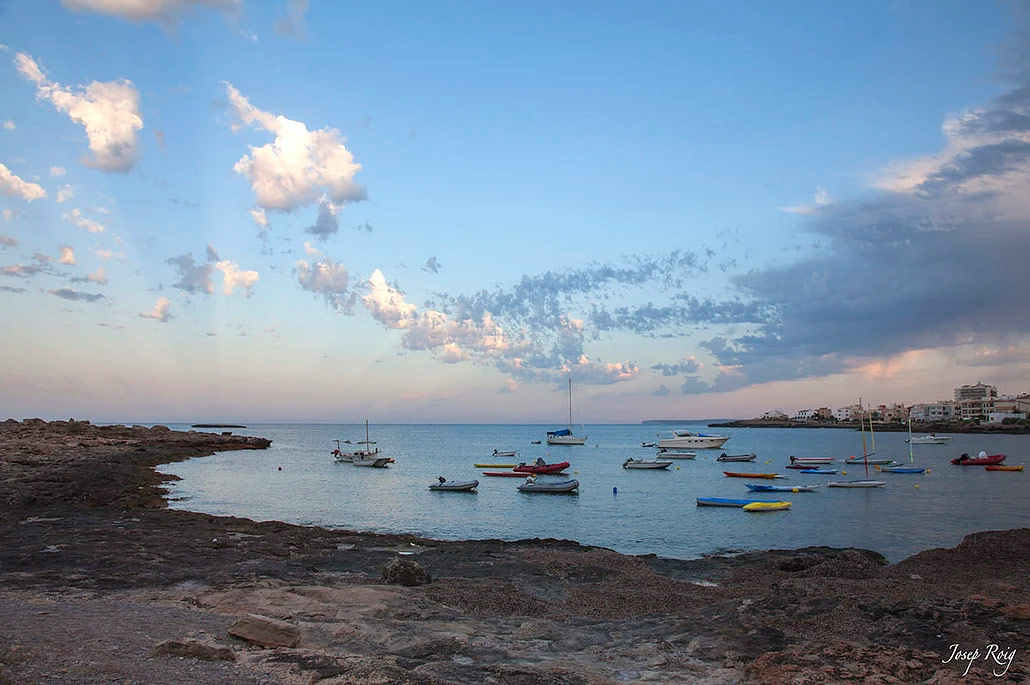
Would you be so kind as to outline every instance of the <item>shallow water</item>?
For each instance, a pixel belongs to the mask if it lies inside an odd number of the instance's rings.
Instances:
[[[157,470],[183,478],[170,485],[171,507],[191,511],[363,531],[411,533],[441,539],[551,537],[608,547],[624,553],[687,558],[718,552],[820,545],[861,547],[877,551],[894,561],[928,548],[955,545],[969,532],[1030,526],[1029,472],[987,472],[981,467],[953,467],[947,461],[963,452],[1007,453],[1007,464],[1023,464],[1030,451],[1030,436],[954,435],[949,446],[913,446],[916,464],[931,469],[923,475],[880,473],[870,466],[870,476],[888,484],[876,489],[820,489],[816,492],[754,494],[753,499],[783,499],[794,503],[790,511],[751,514],[738,509],[696,507],[696,497],[751,498],[744,483],[810,484],[866,477],[863,465],[843,465],[839,461],[862,450],[860,433],[841,429],[708,429],[700,425],[680,427],[732,436],[722,450],[699,450],[697,460],[678,460],[666,471],[621,469],[624,458],[653,455],[639,444],[655,440],[655,426],[632,425],[587,426],[587,446],[530,445],[552,426],[508,425],[373,425],[371,438],[397,462],[382,470],[332,462],[333,438],[363,440],[364,425],[263,424],[232,430],[237,434],[258,435],[274,441],[268,450],[227,452],[162,466]],[[581,482],[579,495],[522,494],[515,490],[521,479],[483,477],[473,462],[531,462],[539,455],[552,462],[570,460],[569,474]],[[836,456],[847,475],[830,476],[802,475],[784,468],[790,456]],[[876,434],[876,453],[908,463],[907,433]],[[456,480],[479,479],[478,493],[432,492],[427,487],[440,475]],[[749,480],[725,477],[722,471],[779,472],[790,480]],[[757,462],[722,464],[714,460],[721,453],[757,452]],[[518,459],[498,459],[490,456],[493,450],[519,449]],[[189,425],[170,425],[186,431]]]

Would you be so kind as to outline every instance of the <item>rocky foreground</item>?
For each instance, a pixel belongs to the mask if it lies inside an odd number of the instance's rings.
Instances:
[[[956,548],[927,551],[893,565],[867,550],[812,548],[685,561],[631,556],[557,540],[443,542],[418,538],[335,531],[167,510],[155,465],[225,450],[267,448],[267,440],[211,433],[31,420],[0,423],[0,684],[17,683],[557,683],[977,683],[1026,682],[1030,677],[1030,528],[970,535]],[[966,654],[948,662],[954,643]]]

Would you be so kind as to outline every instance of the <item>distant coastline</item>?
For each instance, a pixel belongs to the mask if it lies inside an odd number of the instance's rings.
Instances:
[[[245,428],[248,427],[244,425],[232,424],[208,423],[201,423],[199,424],[192,424],[191,427],[194,428]]]
[[[977,424],[967,421],[918,423],[912,426],[913,433],[923,434],[930,433],[967,433],[1011,434],[1015,435],[1030,434],[1030,425],[1020,424]],[[707,423],[709,428],[794,428],[817,429],[821,428],[859,430],[861,425],[856,421],[821,422],[807,421],[748,419]],[[907,424],[895,422],[873,422],[873,430],[880,432],[906,432],[908,428]]]

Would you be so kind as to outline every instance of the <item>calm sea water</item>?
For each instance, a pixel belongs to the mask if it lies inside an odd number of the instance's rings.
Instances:
[[[739,509],[696,507],[696,497],[749,498],[745,482],[770,483],[724,477],[723,470],[788,474],[779,484],[809,484],[865,477],[863,466],[834,464],[847,471],[847,476],[805,476],[784,468],[790,455],[845,457],[862,452],[860,433],[836,429],[709,429],[684,423],[680,427],[732,436],[722,450],[699,450],[697,460],[679,460],[665,472],[621,469],[624,458],[653,455],[639,444],[654,441],[657,427],[638,425],[586,426],[587,446],[533,445],[551,426],[516,425],[373,425],[370,436],[395,463],[383,470],[332,462],[333,438],[363,440],[364,425],[263,424],[233,431],[272,439],[269,450],[228,452],[159,467],[159,471],[183,478],[170,486],[171,507],[213,514],[364,531],[412,533],[438,539],[553,537],[612,548],[623,553],[689,558],[719,552],[821,545],[872,548],[894,561],[928,548],[955,545],[969,532],[1030,526],[1030,472],[987,472],[983,468],[951,466],[947,460],[963,452],[1007,453],[1007,464],[1030,462],[1030,436],[955,435],[948,446],[914,446],[916,464],[931,468],[924,475],[869,473],[888,485],[874,489],[821,489],[814,493],[782,493],[777,496],[755,495],[754,499],[784,499],[793,502],[793,510],[752,515]],[[569,472],[582,483],[576,496],[518,493],[519,479],[483,477],[473,462],[533,461],[538,455],[552,461],[571,461]],[[909,462],[905,433],[876,434],[877,454]],[[440,475],[456,480],[479,479],[479,493],[433,492],[426,488]],[[755,463],[724,464],[714,461],[720,453],[757,452]],[[491,458],[492,450],[520,450],[516,460]]]

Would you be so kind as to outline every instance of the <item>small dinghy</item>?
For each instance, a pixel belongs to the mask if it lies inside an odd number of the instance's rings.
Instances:
[[[752,473],[730,472],[723,472],[727,477],[750,478],[777,479],[775,478],[786,478],[786,476],[770,473]]]
[[[897,465],[899,463],[889,458],[872,458],[864,459],[860,457],[854,457],[854,456],[845,460],[845,463],[853,465],[858,464],[881,465]]]
[[[746,487],[753,492],[792,492],[796,493],[803,492],[814,492],[822,485],[795,485],[797,486],[781,485],[746,484]]]
[[[823,456],[813,457],[802,457],[790,456],[790,460],[792,464],[830,464],[834,462],[836,458]]]
[[[630,458],[623,462],[622,467],[625,469],[666,469],[674,462],[670,461],[647,461]]]
[[[579,486],[578,480],[573,480],[554,482],[529,482],[521,484],[517,489],[521,492],[546,493],[570,493],[576,491]]]
[[[697,498],[696,501],[697,506],[722,507],[726,507],[741,508],[749,504],[763,502],[763,500],[743,499],[713,498]]]
[[[835,475],[839,473],[840,469],[832,469],[808,468],[810,469],[801,470],[800,472],[801,474],[824,475]]]
[[[880,469],[881,472],[897,473],[920,474],[926,471],[926,467],[904,466],[885,466]]]
[[[475,463],[473,467],[480,468],[514,468],[518,464],[506,463]]]
[[[951,460],[950,464],[963,466],[970,465],[976,466],[981,465],[995,465],[999,464],[1005,460],[1006,456],[1005,454],[986,455],[982,450],[978,456],[974,458],[965,453],[958,457]]]
[[[571,464],[567,461],[551,464],[543,463],[543,459],[538,459],[537,463],[531,464],[521,463],[512,470],[524,474],[530,473],[543,474],[557,473],[562,471]]]
[[[653,442],[649,443],[642,442],[641,445],[642,448],[653,448],[657,445]]]
[[[1020,472],[1024,470],[1024,465],[987,465],[985,468],[986,471],[1020,471]]]
[[[444,491],[474,491],[479,484],[478,480],[464,481],[450,481],[440,477],[438,482],[429,486],[429,490]]]
[[[500,457],[514,457],[519,453],[516,451],[499,451],[495,448],[491,456]]]
[[[746,454],[730,455],[723,453],[715,460],[719,462],[752,462],[756,460],[757,455],[754,453]]]
[[[792,505],[790,502],[780,501],[774,502],[756,502],[748,504],[743,507],[745,511],[753,513],[758,512],[764,512],[784,510],[790,509]]]
[[[845,488],[867,488],[880,487],[886,484],[884,481],[867,480],[851,480],[853,481],[835,482],[827,483],[828,487]]]
[[[656,457],[663,459],[695,459],[697,455],[696,452],[691,451],[671,450],[661,449],[656,452]]]

